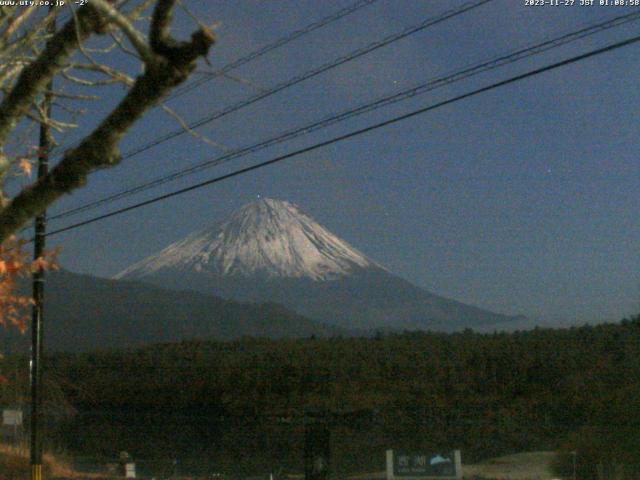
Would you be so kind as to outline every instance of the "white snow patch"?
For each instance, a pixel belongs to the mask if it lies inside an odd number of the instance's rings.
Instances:
[[[232,215],[229,220],[191,235],[169,246],[160,252],[131,266],[118,274],[114,278],[139,278],[167,269],[188,270],[219,275],[227,275],[308,278],[318,281],[328,280],[351,274],[355,268],[380,267],[346,242],[335,236],[289,202],[263,198],[256,202],[246,205]]]

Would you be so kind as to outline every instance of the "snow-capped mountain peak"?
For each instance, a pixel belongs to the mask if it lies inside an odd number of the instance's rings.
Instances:
[[[379,266],[367,258],[360,252],[334,235],[305,214],[295,205],[286,201],[263,198],[239,209],[226,221],[190,235],[142,261],[135,264],[118,274],[115,278],[141,278],[166,269],[207,273],[218,276],[236,276],[247,277],[258,276],[272,278],[307,278],[317,281],[330,280],[348,275],[358,269]]]

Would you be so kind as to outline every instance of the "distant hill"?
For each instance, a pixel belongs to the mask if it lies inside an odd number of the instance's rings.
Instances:
[[[244,336],[261,336],[273,338],[290,337],[326,336],[344,334],[344,330],[312,321],[279,305],[244,303],[227,300],[196,292],[168,290],[133,281],[117,281],[63,271],[47,275],[45,287],[45,347],[47,351],[84,351],[108,348],[119,348],[153,343],[200,339],[232,339]],[[6,351],[14,350],[19,345],[24,352],[30,337],[1,331]]]
[[[180,240],[119,273],[115,278],[137,280],[172,289],[189,289],[236,300],[267,301],[279,303],[305,316],[347,329],[374,330],[428,329],[446,331],[504,325],[522,321],[524,317],[503,315],[472,306],[428,292],[395,275],[320,225],[294,205],[286,201],[263,199],[243,207],[226,220]]]

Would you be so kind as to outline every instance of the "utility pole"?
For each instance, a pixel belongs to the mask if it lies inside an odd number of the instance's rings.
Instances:
[[[44,272],[41,268],[32,274],[32,292],[34,303],[32,310],[32,336],[30,369],[31,403],[30,454],[31,480],[42,480],[42,456],[43,452],[42,431],[43,422],[42,407],[42,371],[43,329]],[[39,136],[38,163],[38,180],[48,173],[49,155],[52,146],[51,131],[48,121],[51,114],[53,81],[49,81],[41,105],[44,118],[40,125]],[[46,211],[35,218],[34,260],[39,258],[43,255],[45,246],[46,218]],[[47,31],[50,35],[56,32],[55,18],[50,21]],[[54,9],[53,5],[49,9],[50,13]]]
[[[319,412],[309,412],[305,414],[304,423],[304,476],[305,480],[328,480],[330,475],[330,460],[331,456],[330,443],[330,427],[331,421],[329,412],[324,410]]]

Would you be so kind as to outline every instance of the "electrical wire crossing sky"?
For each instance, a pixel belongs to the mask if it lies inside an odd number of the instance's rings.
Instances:
[[[53,206],[49,231],[59,233],[49,241],[62,244],[65,269],[107,277],[195,230],[224,219],[231,212],[260,195],[292,201],[332,231],[397,274],[437,294],[502,313],[523,314],[555,325],[616,320],[639,310],[636,240],[640,226],[636,213],[640,195],[633,181],[638,176],[637,87],[640,47],[636,44],[638,8],[591,6],[536,8],[508,0],[475,1],[391,2],[387,0],[302,2],[236,2],[214,6],[206,2],[184,2],[197,18],[220,22],[208,72],[177,90],[167,102],[197,133],[229,148],[223,154],[183,129],[160,109],[153,110],[124,141],[122,165],[94,174],[88,186]],[[189,31],[192,19],[177,17],[176,34]],[[218,73],[226,68],[244,82],[235,82]]]

